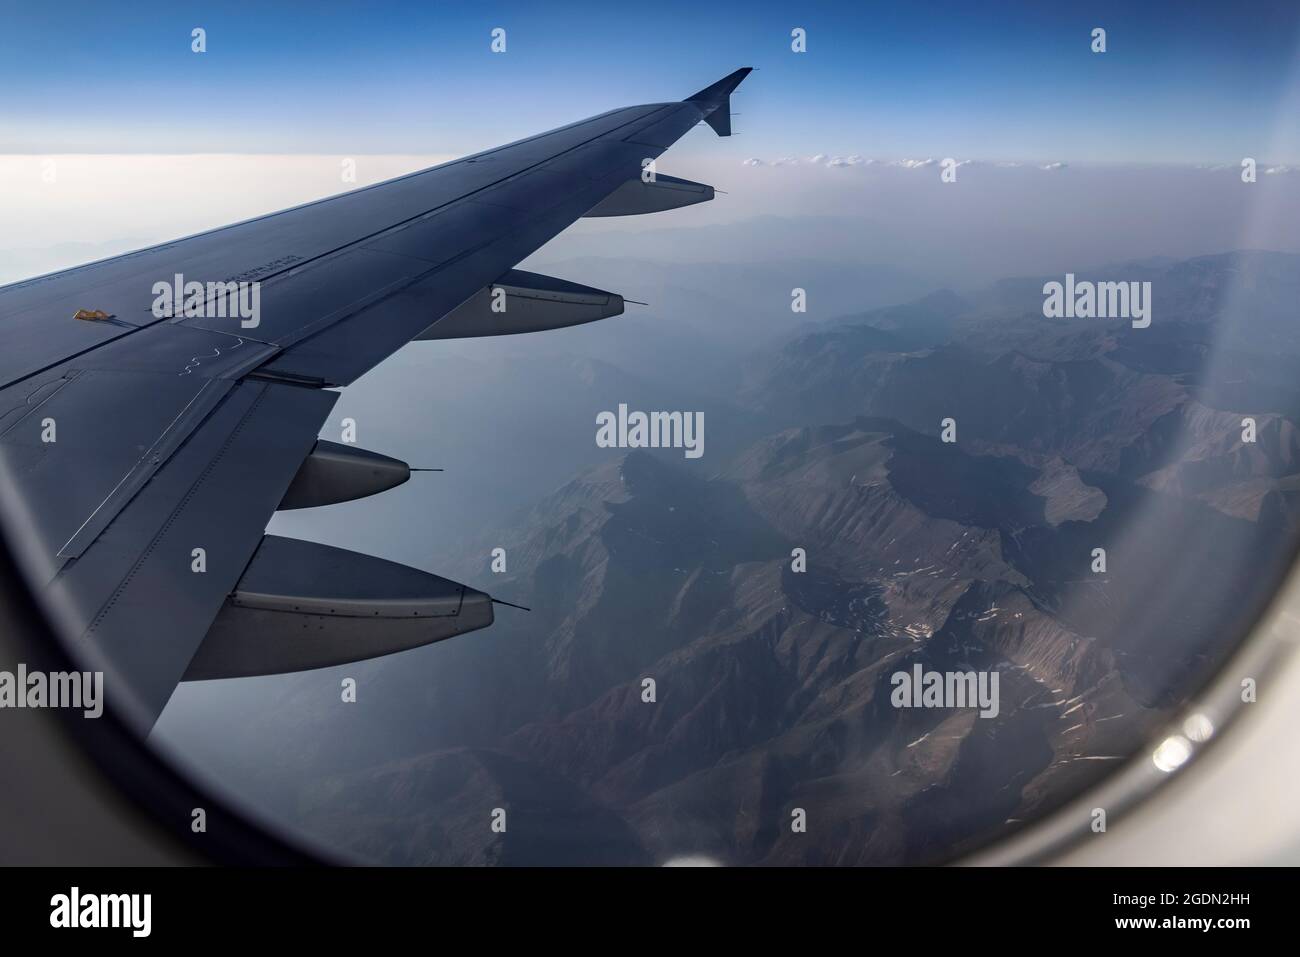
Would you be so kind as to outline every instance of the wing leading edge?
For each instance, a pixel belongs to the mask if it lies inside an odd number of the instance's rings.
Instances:
[[[653,212],[713,199],[712,188],[672,177],[642,176],[646,166],[701,120],[729,136],[730,96],[749,70],[745,67],[683,101],[625,108],[395,180],[100,262],[0,288],[0,333],[0,509],[6,533],[63,633],[83,660],[105,673],[108,705],[147,732],[180,679],[294,671],[389,653],[490,625],[492,599],[472,588],[365,556],[263,535],[276,508],[341,501],[390,488],[410,475],[403,462],[315,440],[338,395],[325,387],[347,385],[411,340],[532,332],[621,313],[621,296],[512,268],[580,217]],[[248,288],[257,290],[255,323],[239,307]],[[175,308],[157,288],[175,277]],[[492,296],[504,297],[505,314],[490,308]]]

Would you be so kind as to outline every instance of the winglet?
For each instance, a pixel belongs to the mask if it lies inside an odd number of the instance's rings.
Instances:
[[[715,131],[719,136],[731,136],[731,126],[730,95],[753,69],[749,67],[745,67],[735,71],[722,79],[691,96],[685,102],[695,103],[705,112],[704,119]]]

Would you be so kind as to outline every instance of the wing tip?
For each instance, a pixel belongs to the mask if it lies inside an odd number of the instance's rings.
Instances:
[[[730,96],[739,85],[752,71],[753,67],[742,67],[683,101],[694,104],[701,110],[703,120],[719,135],[724,137],[732,135],[731,123]]]
[[[722,104],[726,102],[730,95],[752,71],[753,67],[742,67],[716,82],[687,98],[685,102]]]

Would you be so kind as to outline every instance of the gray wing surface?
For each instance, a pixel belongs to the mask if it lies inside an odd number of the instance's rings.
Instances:
[[[317,436],[338,395],[327,387],[346,386],[411,340],[474,335],[485,291],[499,282],[521,305],[514,328],[497,320],[488,334],[533,331],[621,312],[622,298],[512,268],[580,217],[654,211],[713,197],[711,188],[667,177],[660,188],[644,183],[642,168],[703,119],[722,135],[730,134],[729,95],[749,71],[743,68],[685,101],[629,107],[391,181],[133,253],[0,288],[0,509],[7,535],[80,658],[105,672],[108,704],[146,731],[203,645],[203,676],[222,676],[222,646],[207,635],[245,634],[257,600],[257,629],[299,612],[293,626],[317,628],[330,636],[330,664],[352,640],[363,658],[393,644],[365,629],[400,614],[426,620],[423,640],[435,640],[491,623],[489,596],[432,575],[426,591],[412,579],[398,602],[351,595],[340,612],[325,595],[267,595],[264,570],[254,590],[246,579],[273,562],[253,560],[267,544],[265,523],[311,468],[312,501],[334,489],[338,501],[390,487],[404,463],[360,451],[318,448]],[[155,284],[176,277],[201,283],[206,291],[182,308],[157,314]],[[255,327],[234,318],[232,283],[259,285],[260,307]],[[267,671],[320,666],[306,650],[281,653]],[[347,552],[322,550],[318,560],[344,581]],[[228,674],[259,673],[246,641]],[[377,560],[360,556],[352,577],[370,575]]]

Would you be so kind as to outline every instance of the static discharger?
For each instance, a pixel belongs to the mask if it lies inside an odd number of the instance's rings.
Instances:
[[[532,610],[525,606],[520,605],[494,598],[491,599],[493,604],[497,604],[530,612]]]

